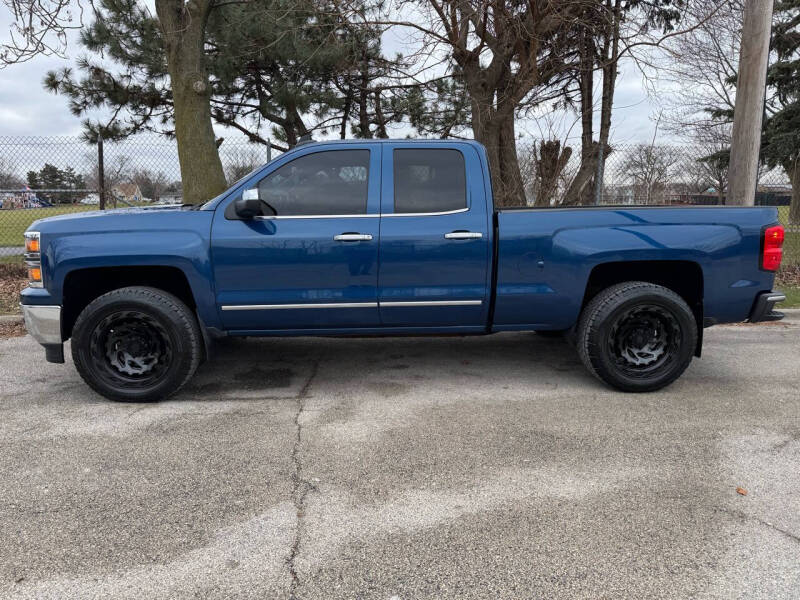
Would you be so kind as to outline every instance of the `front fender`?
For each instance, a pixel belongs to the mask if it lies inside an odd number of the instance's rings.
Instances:
[[[47,291],[53,304],[63,304],[64,283],[69,274],[81,269],[124,267],[134,266],[139,267],[156,266],[178,268],[186,277],[194,298],[199,316],[206,326],[219,327],[217,312],[213,300],[214,296],[212,275],[207,238],[198,232],[182,230],[161,229],[157,232],[129,231],[98,232],[60,235],[50,240],[43,255],[43,268]]]

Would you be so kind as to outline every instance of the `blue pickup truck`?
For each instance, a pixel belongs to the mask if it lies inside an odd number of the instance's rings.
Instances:
[[[48,362],[64,362],[63,341],[70,339],[74,364],[87,384],[110,400],[147,401],[168,397],[188,381],[220,336],[487,334],[508,331],[533,331],[570,339],[589,371],[608,384],[626,392],[653,391],[674,382],[701,351],[703,329],[718,323],[780,319],[773,307],[785,297],[771,288],[781,259],[783,236],[775,208],[676,207],[494,208],[486,153],[481,145],[466,141],[381,141],[315,142],[300,146],[244,177],[224,193],[200,206],[151,209],[129,209],[58,216],[35,222],[25,234],[31,283],[21,295],[27,329],[44,347]]]

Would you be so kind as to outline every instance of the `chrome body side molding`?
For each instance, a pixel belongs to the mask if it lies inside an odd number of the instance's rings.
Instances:
[[[452,301],[401,301],[350,303],[312,303],[290,304],[269,304],[247,305],[222,305],[221,310],[226,311],[249,310],[275,310],[298,309],[332,309],[355,308],[400,307],[434,307],[457,306],[477,306],[483,304],[483,300],[454,300]]]

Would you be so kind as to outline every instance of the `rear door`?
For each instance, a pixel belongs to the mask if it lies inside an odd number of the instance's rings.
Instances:
[[[469,144],[442,145],[397,143],[384,145],[382,175],[380,257],[378,288],[381,322],[385,326],[434,327],[484,327],[487,319],[489,299],[490,227],[481,166],[477,151]]]

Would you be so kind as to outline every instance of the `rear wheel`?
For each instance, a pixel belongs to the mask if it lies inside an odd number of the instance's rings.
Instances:
[[[80,314],[73,329],[71,348],[74,362],[79,373],[89,386],[108,399],[119,401],[141,402],[160,400],[176,392],[190,379],[199,364],[202,353],[202,337],[196,320],[191,310],[178,298],[161,290],[144,287],[128,287],[112,291],[95,299]]]
[[[645,392],[661,389],[676,380],[690,364],[697,342],[697,325],[691,309],[679,295],[664,287],[645,282],[627,282],[602,290],[584,309],[577,328],[577,345],[579,354],[585,366],[597,377],[615,388],[629,392]]]

